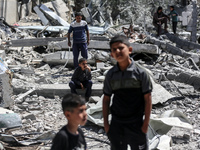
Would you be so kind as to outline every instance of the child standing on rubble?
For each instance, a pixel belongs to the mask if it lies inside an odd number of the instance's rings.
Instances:
[[[69,82],[69,86],[71,89],[71,93],[77,94],[76,88],[77,89],[85,89],[86,87],[85,97],[86,101],[89,101],[90,95],[91,97],[92,88],[92,84],[93,84],[91,80],[92,76],[91,75],[91,70],[89,66],[87,64],[87,60],[84,58],[80,58],[79,61],[79,65],[75,70],[72,76],[72,80]]]
[[[85,138],[83,132],[79,126],[80,125],[85,125],[85,124],[87,120],[86,107],[84,98],[81,97],[75,94],[69,94],[65,95],[62,101],[62,107],[64,114],[67,119],[68,123],[63,127],[61,129],[56,135],[54,139],[53,138],[53,143],[51,149],[52,150],[86,150],[87,148]]]
[[[147,150],[148,148],[146,133],[147,133],[151,110],[152,106],[151,99],[152,84],[149,76],[146,72],[143,67],[135,63],[133,59],[128,56],[132,51],[132,46],[131,48],[127,37],[123,35],[117,35],[111,39],[110,44],[111,52],[111,56],[116,59],[117,63],[114,67],[110,69],[105,78],[103,91],[104,95],[103,102],[103,107],[104,127],[108,137],[111,143],[111,150],[126,150],[128,145],[131,147],[131,150]],[[111,109],[112,119],[110,125],[108,120],[109,108]],[[110,107],[111,95],[114,94],[111,107]]]
[[[168,16],[171,16],[172,20],[172,24],[173,32],[176,36],[176,31],[178,20],[178,13],[175,11],[174,6],[170,6],[170,14],[169,12]]]
[[[74,66],[75,68],[79,65],[78,64],[79,51],[81,51],[81,55],[82,57],[87,59],[88,58],[87,45],[89,45],[89,40],[90,40],[89,36],[89,32],[88,28],[87,23],[86,21],[82,20],[82,14],[79,12],[78,11],[75,15],[75,21],[73,21],[70,25],[70,27],[68,31],[68,46],[71,47],[70,35],[72,31],[73,33],[73,47],[72,45],[74,60]],[[86,33],[87,35],[87,41],[86,38]]]

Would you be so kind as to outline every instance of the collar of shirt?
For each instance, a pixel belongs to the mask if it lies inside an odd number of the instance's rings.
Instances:
[[[132,71],[135,67],[135,63],[133,59],[131,58],[130,57],[131,63],[127,68],[125,71]],[[118,72],[116,71],[121,71],[119,67],[118,63],[114,66],[113,71]]]

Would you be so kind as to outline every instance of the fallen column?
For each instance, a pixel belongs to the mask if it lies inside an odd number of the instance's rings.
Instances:
[[[198,54],[184,51],[184,50],[174,46],[164,41],[161,41],[153,37],[149,36],[148,36],[146,40],[147,43],[155,44],[156,45],[160,48],[163,49],[163,50],[175,55],[178,55],[184,58],[193,58],[194,62],[198,64],[200,63],[200,55]]]
[[[197,71],[192,70],[194,71],[192,71],[188,69],[184,68],[186,69],[181,68],[177,68],[173,67],[175,68],[170,69],[169,73],[168,71],[166,77],[168,78],[166,79],[173,80],[183,83],[191,85],[196,89],[199,89],[200,87],[200,73]]]
[[[29,86],[27,85],[22,87],[18,87],[14,85],[13,88],[14,94],[18,94],[27,92],[27,89],[30,89],[35,88],[35,91],[31,94],[37,93],[37,95],[47,97],[52,98],[56,95],[60,95],[58,96],[62,97],[68,93],[71,93],[71,90],[68,84],[46,84],[38,85],[40,84],[36,84],[33,86]],[[103,94],[102,88],[103,90],[103,84],[93,84],[92,87],[92,96],[98,96]],[[85,93],[85,90],[79,89],[77,89],[77,92],[82,95],[86,94]]]

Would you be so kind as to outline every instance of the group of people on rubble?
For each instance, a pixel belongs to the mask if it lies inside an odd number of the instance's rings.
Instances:
[[[156,28],[157,32],[157,36],[160,36],[161,34],[162,24],[164,24],[164,32],[166,33],[168,32],[167,28],[168,28],[167,24],[167,20],[170,20],[170,15],[172,19],[172,25],[173,33],[176,34],[176,30],[178,21],[178,14],[175,10],[174,6],[170,6],[170,13],[167,15],[163,13],[163,9],[160,5],[155,13],[154,12],[153,19],[153,24]]]
[[[152,107],[151,97],[152,87],[152,83],[149,75],[145,69],[137,63],[129,56],[132,52],[133,48],[130,46],[129,39],[124,35],[120,35],[118,34],[111,39],[110,44],[110,55],[117,61],[116,65],[107,72],[104,83],[103,92],[104,96],[102,105],[103,109],[104,129],[110,141],[111,150],[126,150],[129,145],[132,150],[148,150],[148,140],[147,136],[148,126],[150,119],[150,115]],[[87,120],[86,106],[86,102],[88,102],[92,92],[91,70],[87,63],[88,54],[87,50],[87,46],[90,40],[88,27],[86,21],[82,20],[82,16],[81,13],[76,13],[75,17],[75,21],[71,23],[68,33],[68,46],[70,46],[71,48],[70,35],[73,31],[73,46],[72,46],[74,58],[74,64],[75,70],[69,85],[71,89],[71,94],[64,95],[62,102],[62,109],[68,123],[58,132],[53,140],[51,150],[86,150],[87,146],[83,132],[79,126],[81,125],[85,125]],[[161,35],[161,25],[164,24],[165,33],[167,30],[167,20],[170,16],[172,17],[173,29],[174,34],[176,34],[177,18],[178,15],[172,5],[170,8],[171,11],[169,15],[165,15],[162,11],[162,7],[158,7],[157,11],[153,17],[153,24],[157,27],[158,35]],[[76,90],[77,88],[86,89],[85,98],[78,95]],[[112,117],[111,122],[109,122],[109,114],[111,111]],[[82,58],[78,60],[80,50]],[[111,104],[111,96],[114,95],[112,100]]]

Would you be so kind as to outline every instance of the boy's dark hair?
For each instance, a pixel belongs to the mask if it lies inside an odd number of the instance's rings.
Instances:
[[[77,16],[82,16],[82,13],[80,12],[76,12],[75,14],[75,18]]]
[[[77,106],[81,106],[85,104],[85,99],[82,97],[78,95],[74,94],[73,94],[69,93],[71,94],[66,94],[63,98],[62,102],[62,106],[63,112],[68,111],[72,112],[74,108],[79,107]]]
[[[79,64],[80,64],[85,61],[87,61],[87,59],[85,58],[80,58],[79,60]]]
[[[128,38],[124,35],[118,34],[119,35],[115,35],[111,40],[109,44],[110,44],[110,48],[112,45],[113,44],[117,42],[123,43],[124,44],[128,47],[130,47],[130,43]]]
[[[170,6],[170,9],[171,7],[174,11],[174,6]]]
[[[158,11],[163,9],[160,5],[157,10],[157,13]]]

